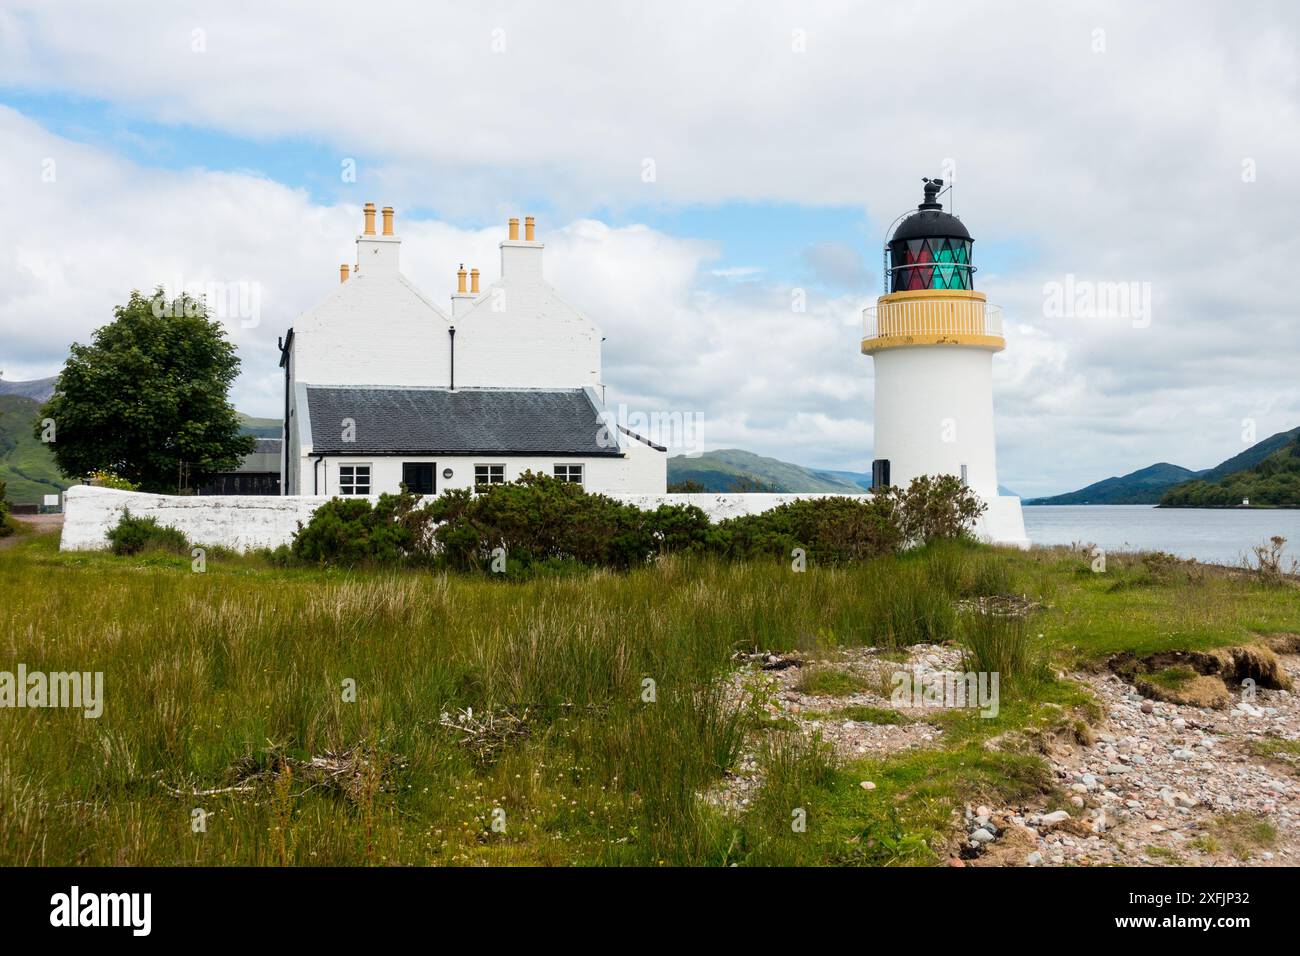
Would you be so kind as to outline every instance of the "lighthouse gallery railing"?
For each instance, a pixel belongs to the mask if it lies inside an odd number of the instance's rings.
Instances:
[[[914,301],[899,301],[868,307],[863,312],[863,338],[868,339],[939,335],[1003,336],[1002,308],[975,300],[943,300],[923,299]]]

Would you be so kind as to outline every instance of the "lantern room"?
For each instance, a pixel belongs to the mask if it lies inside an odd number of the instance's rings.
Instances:
[[[928,290],[973,290],[972,239],[967,229],[958,218],[944,211],[938,196],[943,184],[941,179],[924,179],[924,199],[917,209],[899,224],[889,242],[889,292]]]

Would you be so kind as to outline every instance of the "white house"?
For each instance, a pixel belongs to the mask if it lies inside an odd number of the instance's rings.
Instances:
[[[602,333],[590,319],[566,303],[543,278],[543,244],[535,239],[533,218],[527,217],[522,241],[517,219],[511,219],[501,250],[501,279],[480,292],[477,268],[468,289],[463,266],[448,315],[400,272],[400,240],[394,233],[392,207],[382,209],[382,232],[376,235],[374,203],[366,203],[364,232],[357,237],[355,266],[342,265],[340,284],[325,300],[301,316],[280,343],[285,380],[285,434],[280,487],[285,495],[368,495],[407,489],[425,494],[512,480],[528,470],[582,483],[587,490],[606,493],[661,494],[666,490],[666,450],[620,426],[605,410],[601,362]]]

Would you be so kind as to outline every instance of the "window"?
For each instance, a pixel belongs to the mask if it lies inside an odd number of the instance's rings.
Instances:
[[[567,481],[579,484],[583,484],[583,470],[584,466],[581,464],[556,464],[554,467],[554,477],[559,480],[563,481]]]
[[[501,484],[505,483],[504,470],[504,464],[477,464],[475,468],[475,485],[496,484]]]
[[[339,494],[344,495],[369,495],[371,491],[371,465],[339,465]]]
[[[420,495],[431,495],[435,493],[435,463],[404,462],[402,481],[409,493]]]

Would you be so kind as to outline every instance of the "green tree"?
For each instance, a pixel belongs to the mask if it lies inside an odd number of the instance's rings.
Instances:
[[[74,344],[50,398],[39,415],[34,433],[42,437],[44,418],[55,423],[52,447],[58,466],[67,477],[83,477],[93,471],[107,470],[138,484],[144,491],[176,491],[181,463],[187,464],[190,485],[198,484],[213,473],[234,468],[254,448],[255,438],[241,434],[239,417],[228,399],[228,391],[239,371],[239,358],[219,323],[208,318],[205,304],[186,295],[167,301],[160,286],[151,299],[134,290],[127,304],[115,307],[115,320],[95,331],[92,345]]]

